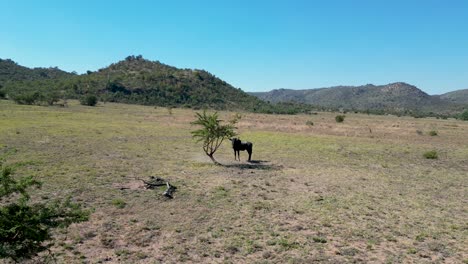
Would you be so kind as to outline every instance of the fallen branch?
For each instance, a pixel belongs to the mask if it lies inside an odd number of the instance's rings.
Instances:
[[[145,184],[145,188],[148,189],[154,189],[154,188],[166,185],[167,187],[163,194],[166,197],[171,199],[173,198],[173,194],[177,188],[169,183],[169,182],[159,177],[150,176],[150,180],[148,181],[142,180],[144,179],[136,178],[136,179],[140,180]]]
[[[173,198],[172,194],[173,194],[174,191],[175,193],[176,187],[169,184],[169,182],[166,182],[167,188],[165,192],[163,194],[164,196],[169,198],[171,199]]]

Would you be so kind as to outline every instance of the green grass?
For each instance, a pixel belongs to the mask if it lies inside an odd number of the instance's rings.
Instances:
[[[98,262],[110,257],[112,261],[133,263],[164,262],[190,262],[217,263],[225,261],[252,263],[266,261],[271,263],[352,262],[423,262],[430,258],[437,262],[462,262],[465,257],[467,208],[459,200],[467,195],[466,184],[468,149],[466,142],[468,122],[449,120],[421,119],[346,114],[346,122],[337,124],[332,113],[314,114],[314,126],[306,124],[310,116],[281,116],[244,113],[238,125],[241,139],[253,142],[253,163],[246,163],[247,153],[241,151],[241,162],[235,161],[229,142],[224,143],[214,157],[225,166],[214,166],[198,144],[192,140],[190,131],[196,129],[189,123],[195,119],[193,110],[159,108],[109,103],[87,108],[72,100],[68,108],[28,106],[16,105],[8,101],[0,101],[0,157],[5,157],[8,164],[17,164],[15,170],[23,175],[34,175],[44,182],[44,187],[34,191],[35,199],[69,195],[94,211],[89,222],[73,226],[55,235],[64,245],[70,245],[81,254],[73,255],[55,248],[60,263],[79,263],[81,257]],[[161,190],[146,190],[136,178],[144,178],[155,175],[167,179],[178,188],[171,201],[162,197]],[[421,154],[431,149],[437,149],[438,159],[429,161]],[[442,137],[423,137],[414,131],[437,131]],[[229,120],[236,113],[220,112],[222,119]]]
[[[427,159],[438,159],[438,155],[437,151],[433,150],[429,151],[428,151],[423,154],[423,156]]]

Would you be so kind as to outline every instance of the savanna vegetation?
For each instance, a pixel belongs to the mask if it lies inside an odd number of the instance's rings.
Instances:
[[[467,211],[463,199],[467,196],[468,150],[466,143],[468,123],[452,119],[418,118],[347,113],[345,123],[336,123],[334,113],[319,112],[313,115],[270,115],[244,112],[236,127],[240,138],[255,143],[255,155],[251,163],[234,160],[230,142],[223,142],[216,151],[216,160],[225,166],[215,166],[197,142],[193,140],[191,132],[201,127],[192,125],[198,111],[191,109],[158,107],[109,103],[94,107],[83,106],[77,100],[70,100],[67,107],[48,107],[16,104],[12,101],[0,100],[0,153],[8,156],[8,164],[16,164],[12,178],[19,183],[21,175],[30,175],[32,179],[43,183],[40,189],[28,188],[31,204],[68,196],[87,208],[94,208],[87,222],[71,224],[68,228],[50,230],[56,244],[39,255],[52,254],[58,263],[106,262],[123,263],[302,263],[462,263],[467,261]],[[139,179],[151,176],[163,177],[178,187],[172,200],[161,195],[161,190],[147,190]],[[218,111],[219,120],[230,120],[236,116],[235,112]],[[438,158],[426,158],[425,153],[434,151]],[[431,136],[429,131],[437,131],[438,136]],[[1,199],[2,207],[9,202]]]

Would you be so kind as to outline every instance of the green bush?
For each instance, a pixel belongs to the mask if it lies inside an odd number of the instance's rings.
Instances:
[[[83,105],[90,106],[95,106],[97,104],[98,100],[97,96],[93,95],[85,95],[80,99],[80,103]]]
[[[345,115],[337,115],[335,118],[336,122],[341,123],[344,121],[345,117]]]
[[[438,134],[438,132],[434,130],[430,131],[428,134],[431,136],[437,136]]]
[[[26,92],[12,95],[12,99],[18,104],[22,104],[29,105],[37,104],[41,99],[42,95],[39,92],[35,91],[29,91],[31,92]]]
[[[6,91],[4,91],[4,90],[0,88],[0,99],[2,99],[6,98]]]
[[[465,110],[464,112],[459,115],[459,119],[466,121],[468,121],[468,110]]]
[[[112,204],[116,207],[120,209],[122,209],[126,206],[126,202],[122,199],[118,198],[117,199],[113,199],[112,202]]]
[[[438,156],[437,151],[433,150],[426,152],[422,155],[427,159],[438,159]]]
[[[78,222],[87,221],[90,212],[83,211],[79,205],[71,202],[71,199],[59,200],[47,203],[39,202],[30,203],[30,196],[26,189],[34,186],[38,187],[42,184],[31,177],[23,177],[17,180],[12,177],[13,170],[9,167],[4,166],[0,160],[0,199],[2,203],[0,207],[0,258],[5,259],[12,259],[15,263],[32,258],[38,253],[48,249],[54,243],[46,243],[52,239],[51,229],[59,227],[66,227],[73,223]]]
[[[307,122],[306,120],[306,125],[311,126],[315,125],[314,124],[313,121],[309,120]]]

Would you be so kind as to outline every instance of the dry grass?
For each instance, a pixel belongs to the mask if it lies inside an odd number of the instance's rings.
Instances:
[[[90,221],[56,232],[58,242],[54,250],[60,263],[280,263],[336,263],[357,262],[380,263],[458,263],[468,260],[467,248],[468,218],[467,207],[468,161],[468,123],[452,120],[421,119],[347,114],[344,123],[336,123],[334,113],[321,113],[317,115],[279,116],[244,113],[239,128],[241,139],[254,142],[253,163],[235,162],[230,145],[226,142],[215,156],[224,166],[214,166],[190,136],[195,113],[190,110],[158,108],[108,103],[94,108],[71,103],[69,108],[19,106],[7,101],[0,101],[0,153],[9,153],[8,163],[18,163],[16,173],[34,175],[45,183],[42,189],[35,192],[37,199],[50,199],[56,196],[70,195],[94,210]],[[174,200],[163,199],[161,190],[145,190],[139,179],[151,175],[165,178],[178,187]],[[435,160],[425,159],[422,153],[435,149],[440,157]],[[428,131],[438,131],[438,137],[428,135]],[[226,119],[235,114],[226,112],[221,116]],[[247,153],[242,153],[240,158],[247,160]]]

